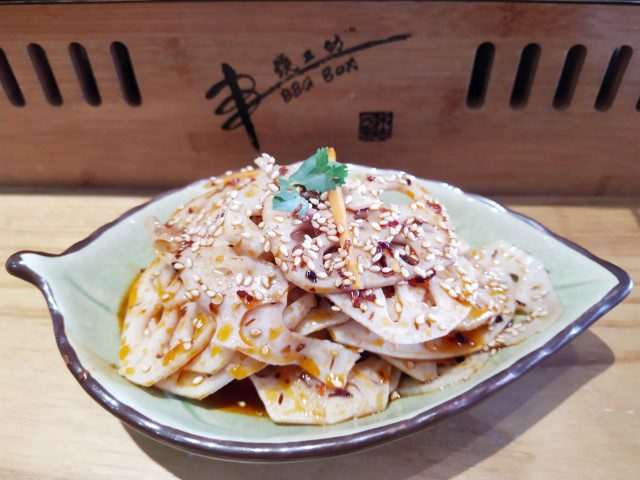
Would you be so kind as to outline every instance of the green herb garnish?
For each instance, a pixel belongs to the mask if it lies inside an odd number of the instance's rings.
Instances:
[[[274,196],[273,205],[276,210],[291,212],[297,211],[298,216],[304,216],[309,207],[309,202],[301,196],[296,186],[300,186],[309,191],[315,191],[319,193],[330,191],[344,184],[348,173],[348,167],[344,164],[337,162],[329,162],[327,146],[317,150],[316,154],[306,159],[298,169],[286,180],[282,178],[277,179],[281,189],[278,194]]]
[[[278,179],[280,190],[273,198],[273,206],[275,210],[293,212],[297,209],[297,214],[301,217],[305,215],[309,207],[309,202],[303,197],[295,186],[290,184],[287,180],[283,178]]]
[[[338,162],[329,162],[328,155],[328,147],[318,149],[316,154],[305,160],[296,172],[289,177],[289,182],[294,185],[304,186],[306,190],[313,190],[321,193],[333,190],[337,187],[344,184],[348,173],[348,169],[346,165]]]

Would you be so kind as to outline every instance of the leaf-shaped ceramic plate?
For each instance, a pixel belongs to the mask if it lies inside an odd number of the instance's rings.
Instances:
[[[89,395],[118,418],[147,435],[182,449],[209,456],[244,461],[271,461],[300,459],[341,454],[383,443],[417,431],[454,414],[481,400],[518,377],[576,336],[623,299],[631,289],[631,280],[624,271],[549,231],[538,223],[488,200],[441,183],[425,181],[425,186],[447,206],[461,237],[475,246],[498,239],[503,239],[531,253],[546,264],[565,309],[561,318],[547,330],[528,338],[519,345],[502,350],[467,381],[437,392],[393,401],[384,412],[330,426],[280,426],[265,418],[200,407],[191,402],[136,387],[119,376],[111,365],[118,362],[119,340],[118,307],[134,275],[151,260],[153,254],[142,223],[150,214],[165,219],[179,205],[202,192],[201,182],[170,192],[128,212],[59,255],[30,252],[18,252],[6,262],[9,272],[32,283],[41,290],[47,301],[53,320],[55,338],[63,358],[72,373]]]

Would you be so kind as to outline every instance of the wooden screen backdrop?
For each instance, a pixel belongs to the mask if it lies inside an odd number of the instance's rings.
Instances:
[[[258,151],[268,151],[285,163],[301,159],[325,143],[336,147],[340,160],[404,169],[425,177],[445,180],[471,191],[494,194],[638,195],[640,191],[640,7],[632,4],[435,2],[215,2],[4,4],[0,6],[0,166],[0,184],[7,186],[168,187],[250,163]]]

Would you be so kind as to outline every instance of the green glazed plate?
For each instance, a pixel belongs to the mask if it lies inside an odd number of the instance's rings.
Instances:
[[[463,410],[511,382],[576,336],[621,301],[631,290],[631,279],[624,271],[551,232],[533,220],[476,195],[471,195],[443,183],[424,181],[426,188],[446,205],[460,236],[473,246],[503,239],[532,254],[546,265],[564,306],[564,314],[548,330],[532,336],[518,345],[501,350],[467,381],[437,392],[394,400],[384,412],[330,426],[301,426],[279,425],[266,418],[200,407],[189,401],[137,387],[119,376],[112,365],[118,363],[119,342],[118,307],[135,274],[152,259],[152,250],[144,229],[144,220],[151,215],[166,219],[175,208],[203,191],[203,181],[169,192],[127,212],[115,221],[104,226],[60,255],[22,251],[11,256],[6,263],[9,272],[34,284],[45,296],[53,321],[55,338],[62,356],[69,369],[88,394],[115,416],[148,436],[182,449],[207,456],[244,461],[271,461],[294,460],[342,454],[383,443],[417,431]]]

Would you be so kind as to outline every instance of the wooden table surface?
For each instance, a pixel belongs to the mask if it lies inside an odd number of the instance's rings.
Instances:
[[[640,294],[636,288],[625,302],[597,322],[593,327],[535,369],[483,403],[431,429],[383,447],[345,457],[290,465],[243,465],[210,460],[183,453],[146,438],[124,426],[87,396],[68,372],[56,348],[45,302],[36,289],[4,272],[0,272],[1,371],[0,406],[0,479],[146,479],[335,479],[349,478],[383,480],[468,478],[472,479],[535,478],[625,479],[638,478],[640,468]],[[40,195],[0,192],[0,259],[22,248],[59,252],[125,210],[143,201],[141,197],[106,194],[88,196],[63,194]],[[505,203],[627,270],[636,281],[640,279],[640,200],[502,198]]]

